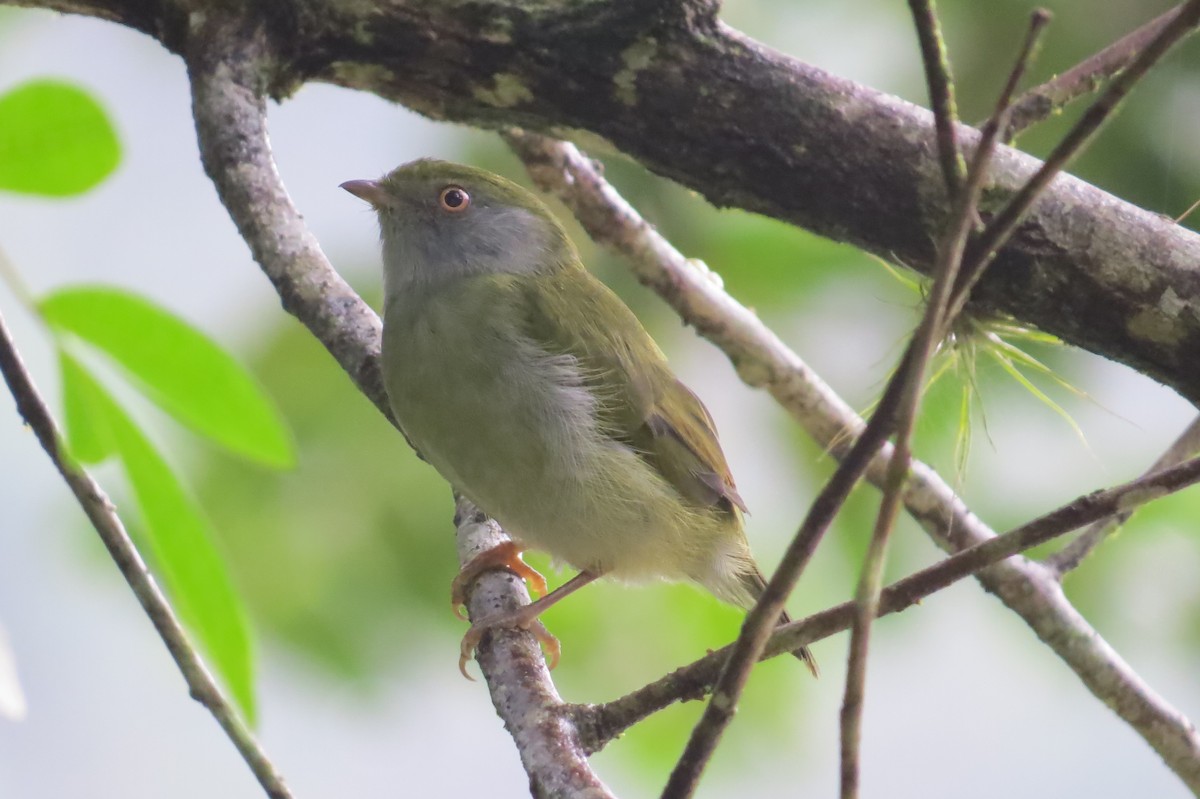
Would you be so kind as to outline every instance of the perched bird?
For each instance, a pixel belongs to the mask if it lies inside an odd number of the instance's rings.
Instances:
[[[401,166],[379,180],[350,180],[341,187],[375,207],[381,228],[385,298],[382,365],[390,405],[402,429],[423,457],[450,483],[503,525],[515,542],[483,553],[465,567],[454,582],[452,599],[456,613],[474,579],[483,571],[503,565],[545,594],[545,581],[519,558],[524,549],[540,550],[579,570],[578,576],[524,608],[475,622],[463,640],[461,669],[488,628],[517,626],[532,630],[544,644],[553,667],[559,646],[536,618],[550,605],[600,576],[629,581],[656,579],[694,582],[728,603],[749,609],[766,586],[747,545],[741,513],[745,511],[706,407],[671,371],[662,352],[625,304],[587,271],[561,224],[538,198],[509,180],[479,169],[435,160],[420,160]],[[816,664],[807,648],[794,652],[816,674]]]

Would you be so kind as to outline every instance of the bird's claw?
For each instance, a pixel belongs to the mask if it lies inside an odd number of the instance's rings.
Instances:
[[[484,634],[492,629],[515,627],[532,633],[542,646],[545,652],[548,668],[552,670],[557,666],[561,653],[561,646],[557,638],[551,634],[542,622],[536,617],[527,619],[521,611],[529,605],[511,612],[472,625],[464,636],[460,646],[459,671],[468,680],[474,681],[467,670],[467,663],[472,657]]]
[[[462,620],[468,619],[462,609],[466,604],[468,590],[476,578],[486,571],[497,568],[507,569],[525,580],[531,594],[535,593],[539,596],[545,595],[548,589],[547,582],[542,575],[523,561],[520,554],[524,549],[514,542],[508,541],[478,554],[463,566],[452,582],[451,589],[451,601],[454,614]]]

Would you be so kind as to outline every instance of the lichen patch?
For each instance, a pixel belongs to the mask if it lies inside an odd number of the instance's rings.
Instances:
[[[634,106],[637,102],[636,82],[639,73],[651,65],[657,52],[659,42],[653,37],[648,37],[632,44],[623,51],[620,56],[624,67],[614,75],[613,80],[616,96],[619,101],[628,106]]]
[[[528,102],[534,99],[533,93],[518,76],[512,73],[496,73],[492,78],[492,88],[475,87],[472,92],[473,97],[480,102],[498,108],[510,108],[524,102]]]

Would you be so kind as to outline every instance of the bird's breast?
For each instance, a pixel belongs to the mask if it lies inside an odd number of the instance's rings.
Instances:
[[[564,489],[580,477],[578,472],[587,452],[598,445],[595,416],[596,402],[582,380],[574,357],[547,353],[521,332],[518,320],[512,318],[498,298],[489,303],[461,293],[452,298],[444,295],[429,299],[416,308],[390,305],[385,317],[383,352],[384,375],[391,405],[401,425],[429,462],[454,484],[496,515],[500,501],[511,504],[510,496],[529,493],[531,489]]]
[[[392,409],[406,433],[432,466],[524,542],[576,567],[633,579],[688,576],[690,551],[722,524],[705,513],[684,506],[675,490],[636,451],[609,436],[597,422],[598,402],[585,383],[575,357],[548,352],[525,335],[500,298],[485,299],[461,294],[409,303],[390,303],[385,315],[383,353],[384,375]]]

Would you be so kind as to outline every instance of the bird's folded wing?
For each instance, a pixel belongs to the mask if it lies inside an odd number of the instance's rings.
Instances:
[[[599,425],[603,433],[633,449],[660,473],[685,499],[701,506],[719,506],[733,514],[733,507],[746,510],[729,470],[711,416],[698,398],[673,375],[663,354],[623,302],[581,267],[564,269],[554,275],[518,278],[526,283],[524,306],[527,334],[553,356],[568,355],[576,359],[583,381],[596,399]]]

